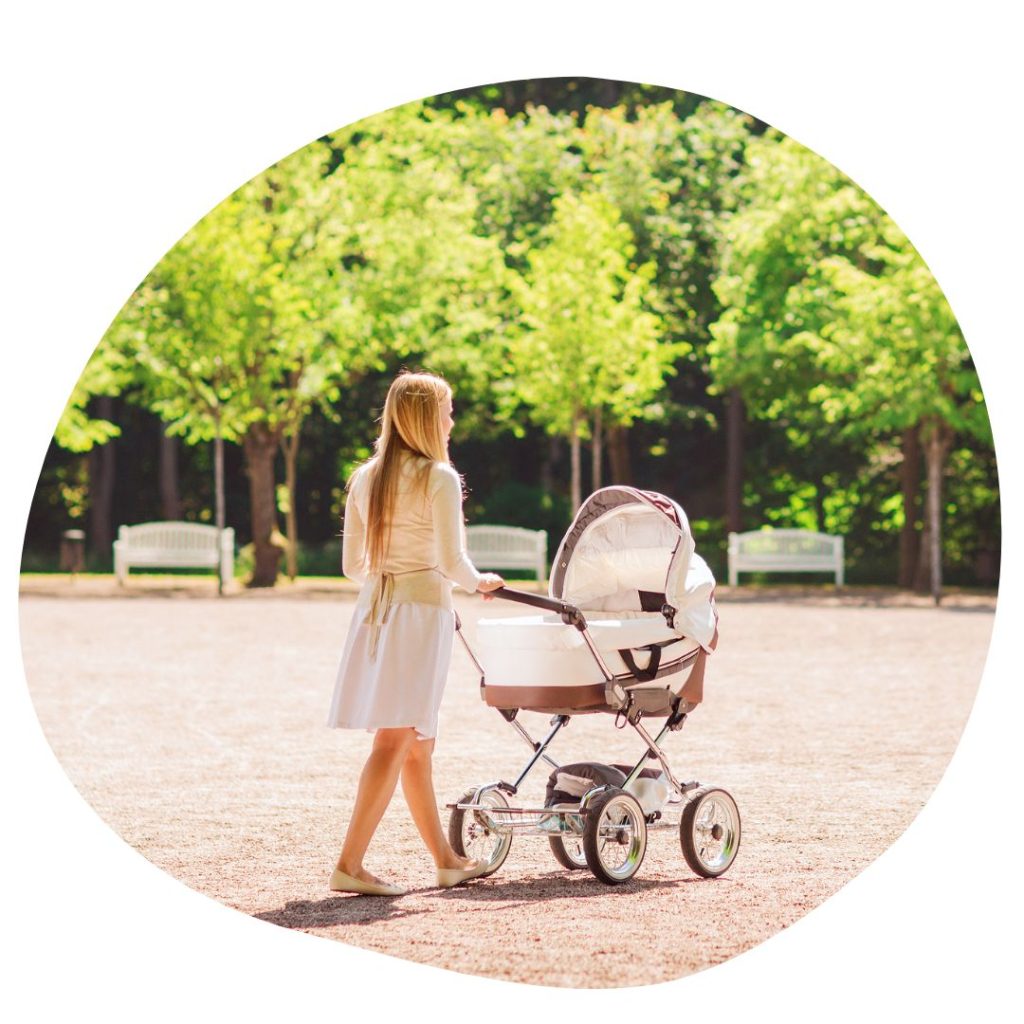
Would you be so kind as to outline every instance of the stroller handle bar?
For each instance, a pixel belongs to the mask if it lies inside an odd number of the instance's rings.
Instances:
[[[528,605],[539,608],[559,614],[567,625],[572,625],[581,631],[586,630],[586,621],[581,611],[575,606],[567,602],[522,591],[503,586],[492,592],[494,597]]]

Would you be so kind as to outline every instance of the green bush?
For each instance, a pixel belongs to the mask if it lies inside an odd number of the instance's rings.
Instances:
[[[297,566],[299,574],[305,576],[338,576],[342,575],[341,562],[341,539],[337,538],[318,544],[299,544]]]

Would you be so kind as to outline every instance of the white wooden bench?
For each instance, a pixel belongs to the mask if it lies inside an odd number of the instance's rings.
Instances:
[[[234,530],[226,527],[221,533],[220,546],[218,551],[218,532],[215,526],[182,522],[152,522],[130,526],[122,525],[113,546],[114,567],[119,583],[124,584],[130,568],[211,568],[219,572],[225,586],[233,580],[234,552]]]
[[[466,528],[467,548],[471,560],[477,568],[493,570],[529,569],[535,572],[538,582],[547,579],[547,533],[543,530],[531,530],[518,527],[494,525],[474,525]]]
[[[844,585],[844,537],[797,529],[770,529],[742,533],[730,533],[728,539],[728,565],[729,585],[737,586],[739,572],[826,572],[834,574],[837,588]]]

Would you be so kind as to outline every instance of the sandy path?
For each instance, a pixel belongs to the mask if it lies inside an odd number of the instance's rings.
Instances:
[[[615,889],[557,867],[543,838],[520,837],[497,875],[457,890],[434,890],[430,866],[398,795],[370,849],[369,867],[413,889],[395,901],[332,895],[325,887],[371,737],[322,727],[351,608],[352,591],[324,586],[305,593],[240,595],[217,601],[205,587],[133,588],[131,597],[110,597],[104,586],[79,579],[75,589],[42,583],[26,586],[21,606],[25,670],[45,734],[73,782],[106,822],[147,858],[200,892],[267,921],[423,963],[515,981],[585,987],[643,984],[672,979],[722,961],[768,938],[816,906],[874,859],[906,828],[938,782],[966,721],[987,652],[994,600],[954,597],[942,608],[885,594],[722,593],[722,643],[709,668],[705,703],[666,745],[677,775],[729,788],[743,815],[743,846],[731,871],[719,881],[698,880],[685,866],[675,833],[652,832],[645,862],[632,882]],[[515,776],[528,756],[522,740],[478,698],[472,664],[457,650],[444,704],[434,772],[440,799],[449,801],[473,784]],[[552,752],[559,761],[636,759],[636,737],[613,729],[610,717],[575,718]],[[522,613],[462,597],[457,604],[471,640],[477,615]],[[523,801],[541,798],[546,770],[537,769],[524,788]],[[527,726],[540,732],[547,719],[525,714]]]

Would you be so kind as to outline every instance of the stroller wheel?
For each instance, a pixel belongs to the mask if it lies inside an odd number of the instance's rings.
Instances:
[[[741,825],[739,811],[733,798],[723,789],[707,787],[696,790],[684,809],[680,822],[680,840],[683,854],[689,866],[695,873],[704,877],[719,877],[730,867],[739,849],[741,834]]]
[[[458,855],[489,863],[484,876],[492,874],[502,866],[508,854],[512,839],[511,829],[495,830],[493,818],[476,811],[455,809],[450,816],[448,834],[450,844]],[[499,809],[509,807],[508,803],[501,791],[496,789],[488,789],[478,798],[478,790],[472,789],[464,794],[457,803],[478,803],[485,807]]]
[[[592,800],[588,806],[583,838],[583,850],[587,865],[597,879],[609,885],[621,884],[631,878],[639,868],[646,852],[647,830],[645,818],[640,803],[630,794],[618,788],[610,788]]]
[[[547,837],[553,854],[560,865],[569,870],[578,870],[588,866],[581,836],[573,834],[558,834]]]

